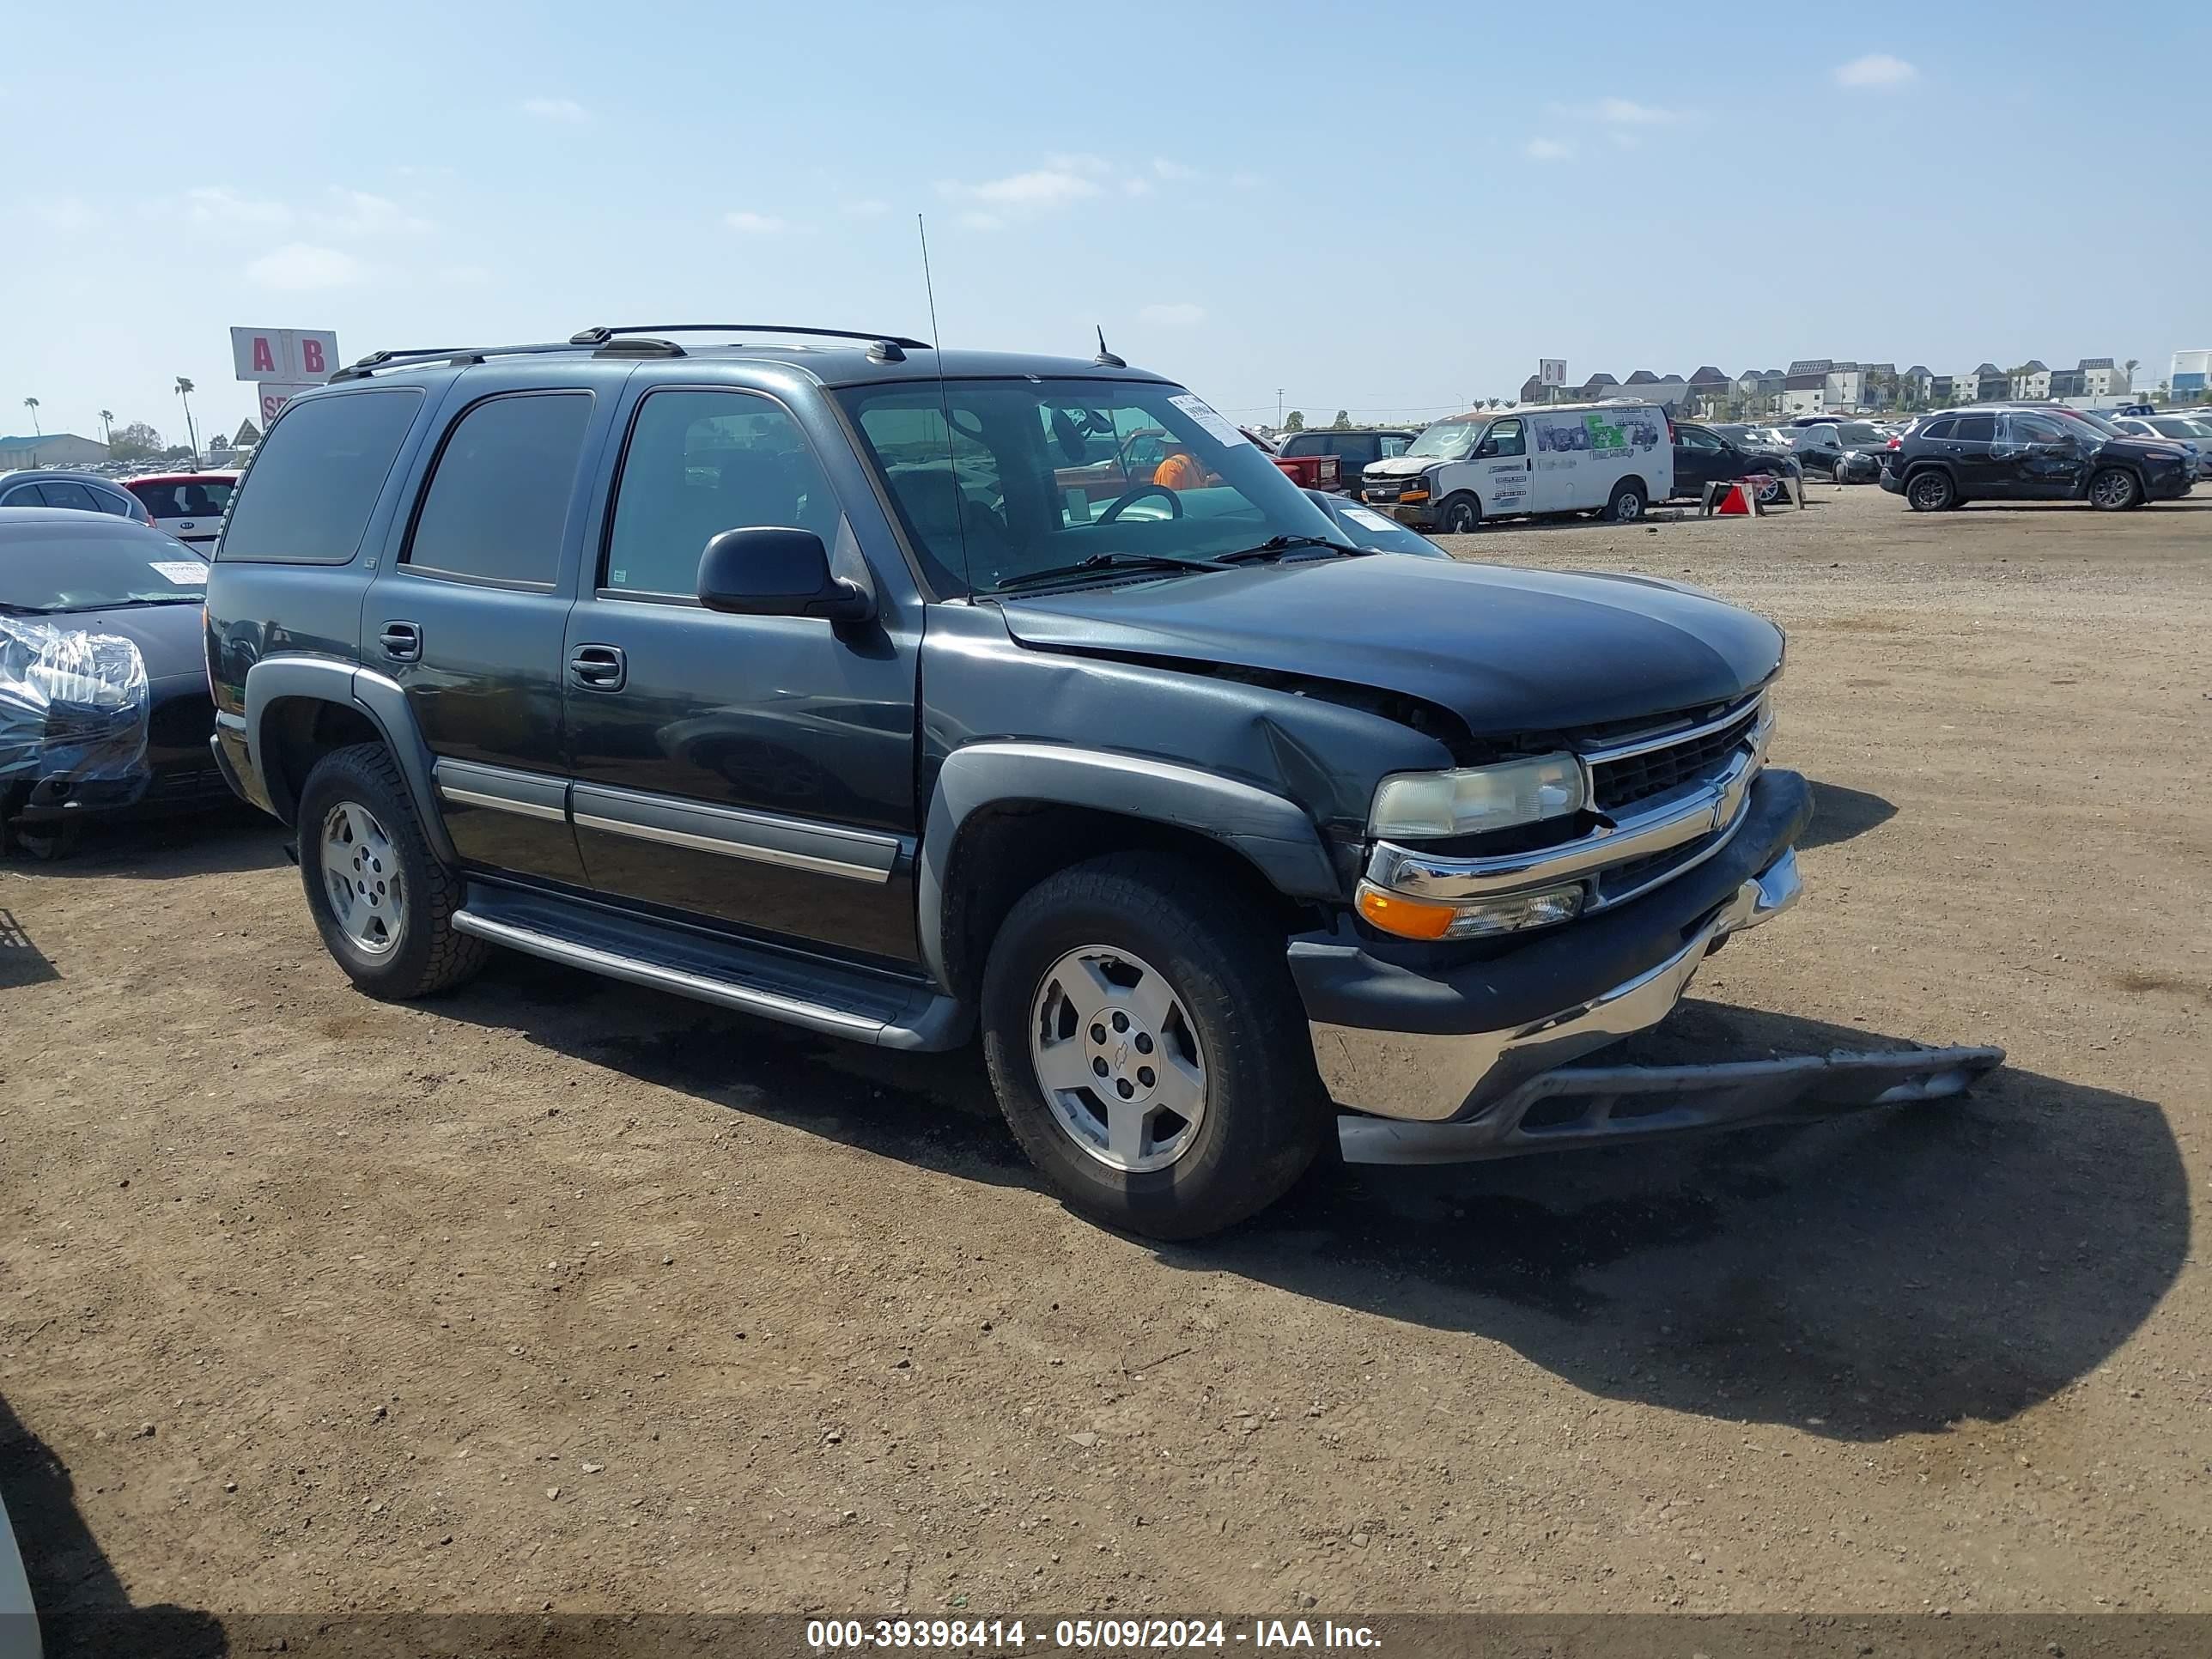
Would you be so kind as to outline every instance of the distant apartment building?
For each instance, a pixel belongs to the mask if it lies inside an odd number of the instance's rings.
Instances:
[[[1842,409],[1856,409],[1863,405],[1865,398],[1864,368],[1857,362],[1838,361],[1831,363],[1824,376],[1826,395],[1831,406]]]
[[[1735,379],[1735,388],[1747,413],[1756,416],[1771,415],[1781,403],[1784,373],[1779,368],[1760,369],[1747,369]]]
[[[2082,381],[2081,395],[2093,398],[2106,398],[2122,395],[2132,391],[2131,371],[2124,365],[2117,366],[2111,357],[2081,359],[2077,369]]]
[[[1966,402],[2000,402],[2012,396],[2010,377],[1990,362],[1984,362],[1966,374],[1957,378],[1956,397]]]
[[[2177,350],[2172,356],[2167,382],[2169,391],[2177,398],[2194,398],[2206,391],[2209,375],[2212,375],[2212,349]]]
[[[1936,377],[1924,365],[1914,364],[1899,377],[1899,396],[1905,400],[1923,404],[1935,400],[1934,385],[1939,378],[1948,382],[1949,377]]]
[[[1808,371],[1785,374],[1783,383],[1783,414],[1789,416],[1818,414],[1826,411],[1827,378],[1826,371]]]
[[[2039,360],[2032,359],[2009,374],[2009,397],[2019,399],[2043,399],[2051,397],[2051,370]]]

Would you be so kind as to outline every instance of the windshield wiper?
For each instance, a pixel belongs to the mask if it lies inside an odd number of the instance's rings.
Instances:
[[[1180,569],[1218,571],[1233,568],[1218,559],[1112,550],[1097,553],[1067,564],[1020,574],[1002,580],[985,593],[1004,592],[1049,581],[1113,569]]]
[[[1243,562],[1273,557],[1304,547],[1325,547],[1340,554],[1355,555],[1363,550],[1346,543],[1328,538],[1311,535],[1278,535],[1256,546],[1219,556],[1223,562]]]

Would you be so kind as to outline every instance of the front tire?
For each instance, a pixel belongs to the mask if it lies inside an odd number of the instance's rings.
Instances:
[[[1481,510],[1479,500],[1471,494],[1461,493],[1451,496],[1443,503],[1440,514],[1440,524],[1443,533],[1465,534],[1475,532],[1481,522]]]
[[[1956,504],[1957,492],[1950,476],[1938,469],[1931,469],[1915,475],[1907,483],[1905,493],[1908,505],[1914,511],[1926,513],[1944,511]]]
[[[2122,468],[2111,467],[2101,470],[2092,477],[2089,487],[2089,498],[2093,505],[2100,511],[2122,511],[2136,507],[2142,501],[2142,488],[2139,481],[2132,472]]]
[[[1614,487],[1606,510],[1606,517],[1613,523],[1633,524],[1643,520],[1649,501],[1643,485],[1633,480],[1624,480]]]
[[[1001,1111],[1026,1154],[1072,1207],[1108,1225],[1163,1240],[1187,1239],[1222,1230],[1265,1208],[1293,1186],[1318,1153],[1333,1123],[1279,942],[1255,907],[1227,895],[1214,873],[1174,856],[1117,854],[1048,876],[1015,905],[994,942],[983,979],[981,1017],[986,1060]]]
[[[380,744],[364,744],[334,750],[315,765],[301,793],[298,817],[301,873],[308,904],[327,950],[360,990],[384,1000],[405,1000],[447,990],[475,975],[489,953],[487,944],[453,929],[450,918],[462,905],[462,880],[433,854],[392,757]]]

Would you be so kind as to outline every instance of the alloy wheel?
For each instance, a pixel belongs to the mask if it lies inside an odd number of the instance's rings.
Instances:
[[[398,948],[404,927],[404,896],[398,851],[389,833],[373,813],[356,802],[340,801],[325,814],[319,843],[319,865],[332,915],[349,941],[365,954],[381,957]]]
[[[1042,976],[1033,1000],[1030,1048],[1037,1081],[1058,1127],[1085,1153],[1111,1169],[1133,1174],[1164,1169],[1186,1154],[1196,1142],[1206,1111],[1207,1080],[1204,1058],[1188,1010],[1166,978],[1144,960],[1115,947],[1095,945],[1068,951]]]

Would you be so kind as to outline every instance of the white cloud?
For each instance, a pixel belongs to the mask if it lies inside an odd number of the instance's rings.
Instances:
[[[280,247],[251,262],[244,270],[248,280],[261,287],[282,291],[305,291],[337,288],[358,283],[368,274],[365,267],[351,255],[330,247],[295,242]]]
[[[286,205],[276,201],[247,198],[226,186],[202,186],[186,191],[184,198],[185,216],[193,223],[270,226],[289,222],[293,215]]]
[[[100,215],[88,204],[76,198],[60,197],[35,198],[26,204],[31,216],[49,230],[67,234],[88,230],[100,221]]]
[[[1200,176],[1198,169],[1167,158],[1155,157],[1152,163],[1152,171],[1161,179],[1177,181],[1193,179]]]
[[[1678,125],[1695,118],[1694,112],[1647,105],[1613,95],[1587,103],[1550,105],[1553,112],[1583,119],[1595,120],[1616,127],[1657,126]]]
[[[842,211],[848,215],[857,217],[878,217],[890,210],[890,204],[879,198],[870,198],[848,201],[843,204]]]
[[[339,236],[368,236],[421,234],[432,228],[430,223],[391,199],[357,190],[333,187],[328,195],[331,206],[310,216],[319,228]]]
[[[1899,88],[1916,79],[1918,72],[1914,64],[1887,53],[1873,53],[1856,58],[1836,68],[1834,78],[1838,86],[1859,89],[1883,89]]]
[[[1005,221],[997,216],[979,210],[969,210],[957,215],[957,222],[964,228],[981,231],[994,231],[1003,228]]]
[[[725,222],[730,228],[749,234],[773,235],[781,234],[790,228],[787,222],[781,217],[749,211],[735,211],[725,215]]]
[[[1632,150],[1641,146],[1642,139],[1637,134],[1626,131],[1616,131],[1607,135],[1616,148],[1625,150]]]
[[[1141,307],[1138,314],[1140,320],[1146,323],[1165,327],[1191,327],[1203,321],[1206,313],[1202,307],[1192,302],[1150,303]]]
[[[1109,173],[1114,170],[1109,162],[1096,155],[1086,153],[1071,154],[1063,153],[1048,155],[1044,165],[1049,169],[1082,173],[1096,177]]]
[[[977,183],[944,181],[937,188],[949,199],[981,204],[986,207],[1017,211],[1051,210],[1098,194],[1100,188],[1088,167],[1073,165],[1050,166]],[[1093,162],[1097,158],[1057,157],[1053,160],[1067,163]]]
[[[541,119],[579,125],[591,120],[590,112],[582,106],[571,99],[540,96],[524,100],[519,106],[522,112]]]
[[[1529,141],[1524,147],[1524,152],[1530,159],[1547,161],[1571,159],[1576,152],[1571,144],[1551,139],[1540,137]]]
[[[1153,186],[1150,180],[1141,178],[1133,178],[1123,180],[1121,187],[1124,195],[1133,198],[1139,198],[1148,196],[1152,193]]]

